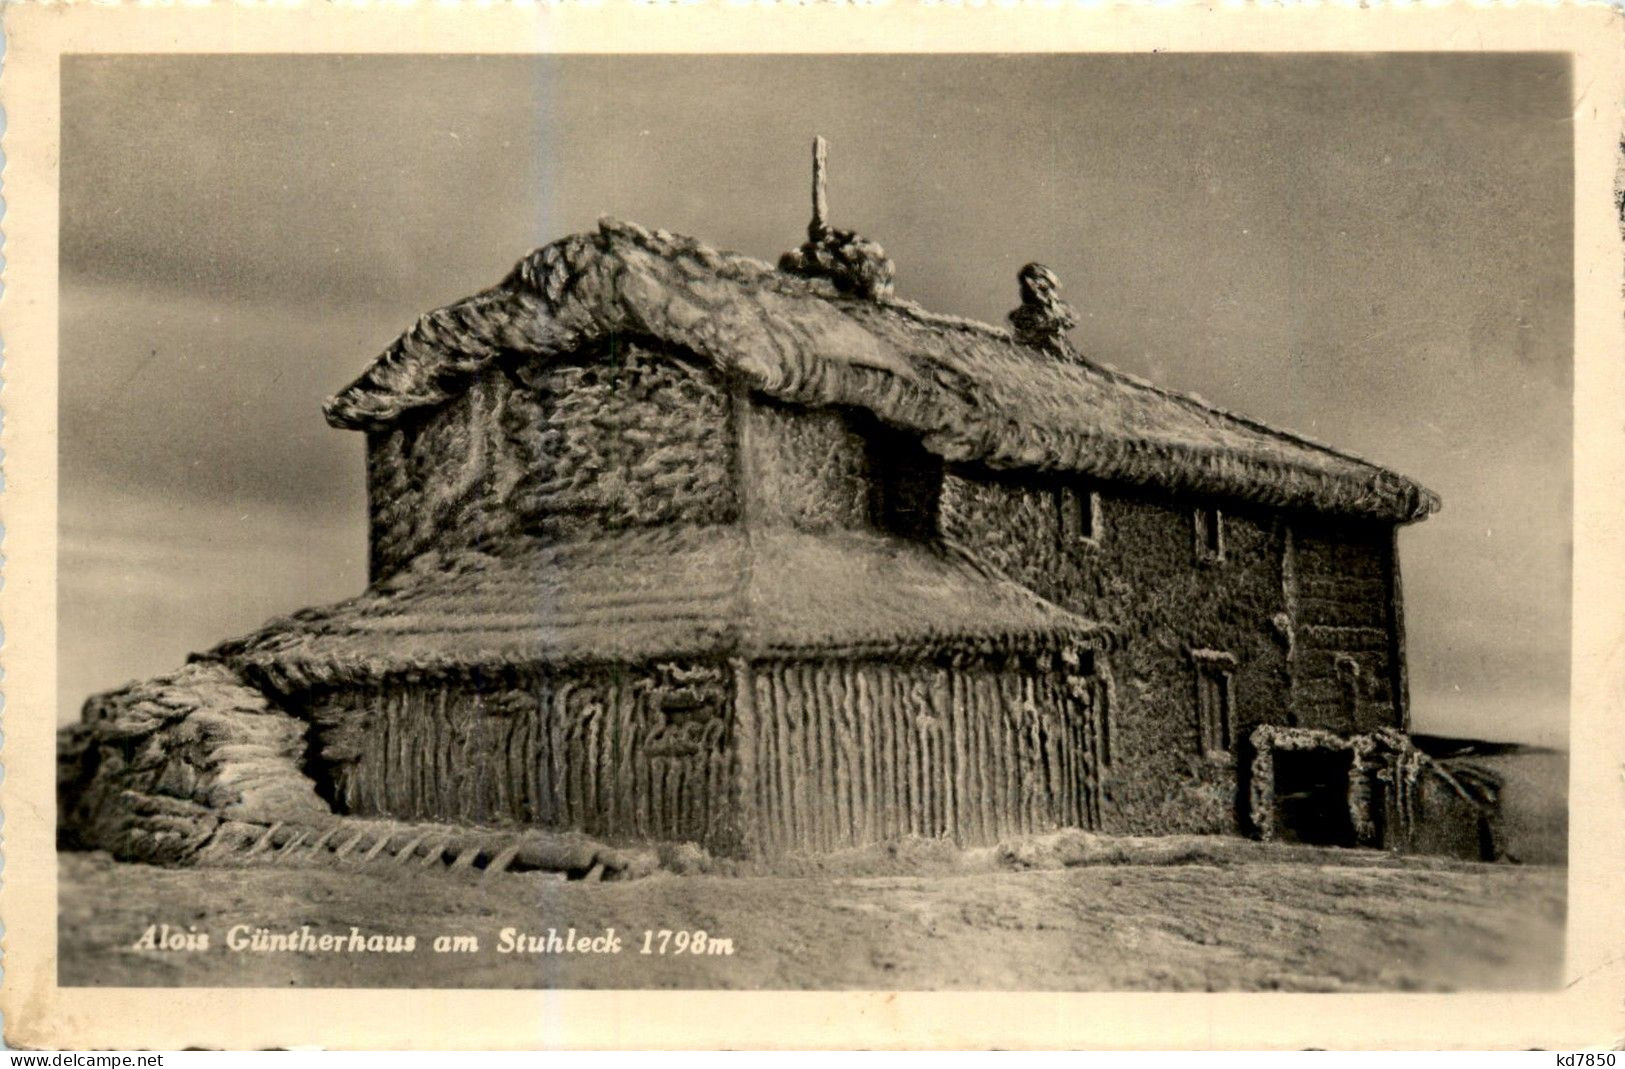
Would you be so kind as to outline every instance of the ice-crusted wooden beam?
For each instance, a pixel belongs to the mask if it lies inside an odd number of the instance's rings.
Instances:
[[[827,171],[827,153],[828,143],[822,135],[815,137],[813,144],[813,172],[812,185],[813,209],[810,232],[816,235],[828,230]]]

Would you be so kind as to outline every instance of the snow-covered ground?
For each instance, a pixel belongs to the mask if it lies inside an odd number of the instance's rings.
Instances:
[[[1212,838],[1117,840],[1063,833],[991,850],[959,851],[944,843],[913,842],[724,873],[708,863],[627,883],[568,882],[533,874],[492,876],[400,865],[351,869],[269,866],[237,869],[171,870],[117,863],[103,853],[61,855],[60,982],[65,985],[361,986],[1096,990],[1422,990],[1542,988],[1560,983],[1567,872],[1560,867],[1456,862]],[[415,936],[410,954],[339,950],[355,928],[361,935]],[[168,925],[168,934],[208,934],[208,949],[166,950],[138,946],[150,927]],[[597,952],[521,953],[508,949],[535,935],[545,949],[550,929],[568,946],[598,937]],[[328,950],[256,951],[254,930],[306,943],[328,934]],[[439,937],[468,939],[437,952]]]

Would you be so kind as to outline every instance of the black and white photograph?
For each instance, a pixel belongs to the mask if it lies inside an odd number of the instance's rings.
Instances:
[[[131,51],[60,57],[54,500],[55,740],[55,983],[62,989],[1559,994],[1568,984],[1576,561],[1576,63],[1569,51],[649,52],[458,54]]]
[[[1564,913],[1571,317],[1569,73],[1563,56],[264,58],[86,57],[63,66],[61,631],[63,980],[77,983],[1372,990],[1556,984]],[[431,929],[479,952],[436,954]]]

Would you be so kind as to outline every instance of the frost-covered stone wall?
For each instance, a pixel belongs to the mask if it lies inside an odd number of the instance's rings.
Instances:
[[[836,410],[794,408],[754,396],[740,408],[742,471],[749,522],[770,526],[783,525],[811,531],[861,527],[868,519],[868,481],[864,439],[853,429],[846,415]]]
[[[318,820],[329,813],[303,769],[307,725],[281,709],[224,665],[202,662],[89,699],[81,723],[59,740],[59,825],[74,845],[108,850],[119,858],[163,862],[187,861],[210,844],[223,823]]]
[[[1380,525],[1306,520],[1294,524],[1292,558],[1295,635],[1294,676],[1296,708],[1305,725],[1348,734],[1398,725],[1394,714],[1402,697],[1398,692],[1391,569],[1391,529]]]
[[[564,362],[513,363],[487,368],[470,388],[437,409],[369,434],[369,480],[373,575],[385,575],[429,550],[490,549],[520,535],[555,540],[635,527],[731,522],[737,516],[737,480],[729,395],[713,370],[637,344],[626,343]]]
[[[1320,649],[1303,650],[1289,592],[1291,523],[1264,510],[1218,503],[1222,549],[1213,553],[1203,538],[1197,505],[1148,492],[959,468],[943,481],[941,524],[946,536],[1058,604],[1116,629],[1118,646],[1110,656],[1115,684],[1104,822],[1109,830],[1140,832],[1232,832],[1246,820],[1238,805],[1238,767],[1247,733],[1257,724],[1295,725],[1294,663],[1309,664],[1308,681],[1318,687],[1315,667],[1334,658]],[[1345,579],[1362,591],[1376,591],[1377,568],[1364,542],[1341,543],[1330,523],[1317,527],[1315,537],[1336,549],[1325,553],[1315,542],[1307,566],[1299,554],[1298,572],[1326,585]],[[1211,753],[1203,743],[1197,661],[1213,653],[1234,659],[1217,661],[1229,674],[1229,753]],[[1099,495],[1093,537],[1062,536],[1057,491],[1064,486]],[[1362,728],[1398,723],[1390,691],[1372,686],[1361,709]],[[1338,637],[1339,632],[1312,632],[1316,639]],[[1377,610],[1362,601],[1363,621]],[[1306,708],[1320,716],[1313,696]]]

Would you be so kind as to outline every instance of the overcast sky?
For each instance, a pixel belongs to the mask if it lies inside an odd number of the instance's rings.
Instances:
[[[1402,534],[1416,729],[1548,742],[1566,741],[1569,606],[1572,319],[1569,81],[1562,56],[1381,56],[725,57],[69,57],[62,68],[60,715],[71,715],[88,692],[156,672],[278,613],[351,595],[366,581],[362,438],[325,427],[319,407],[421,313],[492,284],[527,250],[612,214],[770,260],[802,239],[808,211],[808,140],[830,138],[832,219],[881,243],[898,263],[898,292],[933,309],[999,323],[1016,301],[1015,271],[1030,259],[1051,265],[1083,319],[1073,339],[1090,356],[1392,466],[1444,495],[1444,512]]]

